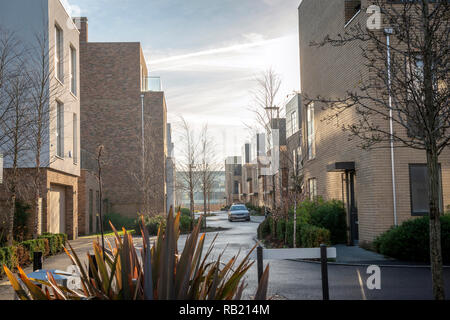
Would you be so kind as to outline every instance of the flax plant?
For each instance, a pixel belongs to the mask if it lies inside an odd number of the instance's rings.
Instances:
[[[115,247],[108,243],[109,249],[103,250],[98,242],[93,243],[94,259],[88,254],[89,268],[83,265],[73,248],[68,244],[72,253],[65,248],[66,253],[75,265],[79,268],[81,281],[81,290],[72,290],[58,284],[49,272],[47,282],[28,278],[19,266],[18,279],[5,265],[3,267],[18,297],[22,300],[178,300],[240,300],[246,286],[243,277],[253,264],[249,258],[254,248],[238,263],[239,253],[227,262],[221,263],[223,251],[215,262],[208,259],[214,247],[216,236],[203,256],[205,234],[200,235],[201,217],[192,233],[187,237],[183,251],[178,253],[177,245],[179,237],[180,211],[175,218],[171,209],[164,229],[160,229],[152,247],[147,230],[141,224],[142,248],[135,248],[131,234],[124,230],[123,239],[111,223],[115,236]],[[255,300],[265,300],[268,286],[269,267],[267,266],[255,294]],[[36,283],[41,284],[41,289]]]

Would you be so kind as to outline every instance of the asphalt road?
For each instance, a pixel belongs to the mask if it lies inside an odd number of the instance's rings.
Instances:
[[[366,282],[370,275],[367,271],[367,266],[328,265],[329,274],[330,300],[393,300],[432,299],[431,275],[428,267],[381,267],[381,289],[368,290]],[[269,286],[268,296],[274,296],[280,299],[299,300],[322,299],[321,269],[320,264],[287,260],[269,260],[270,269]],[[261,217],[252,217],[252,222],[229,222],[225,212],[217,212],[216,216],[207,218],[208,226],[218,226],[229,229],[218,233],[218,237],[215,243],[213,254],[216,258],[225,249],[223,260],[227,260],[241,251],[240,257],[244,257],[247,251],[254,246],[257,226],[265,218]],[[256,264],[248,271],[246,278],[247,288],[243,297],[249,299],[255,293],[257,282],[257,271]],[[444,272],[447,296],[450,297],[450,268],[445,268]],[[205,247],[209,246],[216,233],[207,233]],[[186,236],[181,236],[178,249],[182,249]]]

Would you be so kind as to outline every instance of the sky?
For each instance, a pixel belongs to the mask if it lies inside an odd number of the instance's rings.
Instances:
[[[302,0],[77,0],[61,0],[72,16],[86,16],[89,22],[89,41],[102,42],[141,42],[151,76],[160,76],[165,93],[168,111],[168,120],[174,128],[175,158],[179,153],[180,116],[184,117],[190,125],[199,131],[206,123],[216,146],[217,158],[222,161],[227,156],[241,155],[242,144],[250,140],[250,133],[245,124],[251,124],[255,117],[251,110],[254,99],[255,79],[271,67],[282,79],[278,103],[284,104],[293,92],[300,90],[297,8]]]

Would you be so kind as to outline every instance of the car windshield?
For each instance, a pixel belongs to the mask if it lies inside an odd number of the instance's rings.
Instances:
[[[232,211],[247,210],[245,206],[241,205],[235,205],[237,206],[232,206],[230,210]]]

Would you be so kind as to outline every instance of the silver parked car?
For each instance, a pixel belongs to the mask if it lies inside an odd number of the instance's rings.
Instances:
[[[236,220],[241,220],[250,221],[250,214],[246,206],[242,204],[233,204],[228,211],[228,219],[230,222]]]

